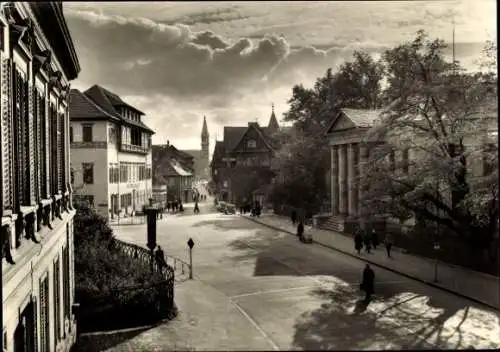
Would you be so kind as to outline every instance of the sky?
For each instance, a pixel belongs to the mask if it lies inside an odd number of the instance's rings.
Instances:
[[[214,139],[223,140],[223,126],[245,126],[251,120],[267,125],[273,102],[278,120],[282,119],[294,85],[312,86],[316,78],[323,75],[329,67],[336,69],[343,61],[351,59],[354,50],[367,50],[376,57],[386,49],[412,39],[419,29],[424,29],[432,37],[452,42],[452,16],[455,20],[456,56],[466,68],[473,69],[487,39],[496,41],[496,2],[492,0],[465,0],[461,1],[425,1],[235,2],[64,2],[64,12],[79,58],[82,69],[77,80],[73,81],[72,88],[85,90],[96,83],[118,94],[127,102],[145,113],[143,121],[154,130],[153,144],[170,142],[180,149],[199,149],[203,116],[206,116],[210,135],[210,149],[214,150]]]

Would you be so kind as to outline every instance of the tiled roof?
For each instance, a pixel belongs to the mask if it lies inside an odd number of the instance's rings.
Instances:
[[[379,109],[351,109],[345,108],[340,110],[358,127],[371,127],[375,121],[379,118],[383,110]]]
[[[248,128],[249,127],[239,127],[225,126],[224,129],[224,135],[223,139],[224,147],[225,152],[229,152],[233,150],[237,145],[246,132]]]
[[[83,93],[76,89],[71,89],[70,94],[70,103],[69,110],[70,118],[83,118],[87,119],[98,118],[108,118],[114,120],[118,120],[120,119],[108,113],[96,104]]]
[[[88,89],[83,93],[92,100],[104,110],[108,113],[114,116],[121,118],[121,117],[114,108],[113,106],[104,92],[98,85],[94,85]]]
[[[113,108],[112,110],[116,112],[114,108],[116,106],[126,106],[134,110],[140,114],[145,115],[144,113],[133,106],[129,105],[124,101],[117,95],[102,87],[98,85],[94,85],[85,92],[85,94],[89,94],[93,98],[95,97],[98,101],[102,101],[104,105],[109,105]]]

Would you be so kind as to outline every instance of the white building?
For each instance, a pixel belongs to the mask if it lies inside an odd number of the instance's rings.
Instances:
[[[88,200],[97,210],[101,214],[107,217],[128,216],[137,211],[141,211],[143,206],[148,204],[152,194],[152,177],[151,166],[152,162],[151,137],[154,132],[141,121],[142,112],[125,102],[117,95],[95,84],[84,92],[73,89],[70,93],[70,110],[71,169],[72,183],[76,197]]]
[[[0,2],[0,175],[0,200],[2,271],[2,338],[4,351],[69,351],[76,339],[76,322],[73,312],[74,292],[73,219],[76,212],[72,209],[69,161],[69,127],[68,108],[69,82],[77,77],[80,70],[78,59],[64,17],[61,2]]]

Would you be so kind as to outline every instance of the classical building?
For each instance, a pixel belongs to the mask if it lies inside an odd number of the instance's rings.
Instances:
[[[101,214],[107,217],[128,216],[142,210],[143,206],[149,204],[149,200],[152,196],[152,162],[151,139],[153,132],[142,120],[144,113],[124,101],[117,95],[98,85],[94,85],[84,92],[74,89],[70,93],[70,104],[69,111],[71,123],[70,131],[71,147],[71,174],[75,198],[87,200]]]
[[[331,151],[331,212],[328,220],[322,222],[321,227],[338,231],[352,232],[351,224],[359,223],[362,227],[366,220],[363,216],[362,202],[363,196],[363,188],[360,181],[364,176],[365,171],[363,165],[369,162],[370,146],[375,142],[367,139],[366,134],[379,118],[383,110],[373,110],[341,109],[327,129]],[[487,112],[493,117],[484,119],[485,123],[481,131],[471,131],[471,135],[464,142],[466,146],[471,146],[477,143],[483,143],[488,144],[497,138],[498,126],[498,117],[497,112],[490,113],[496,109],[496,105]],[[402,165],[401,172],[412,173],[411,161],[418,155],[418,151],[411,149],[405,149],[392,152],[390,160],[394,168],[398,165]],[[486,172],[487,166],[480,155],[472,155],[468,158],[467,163],[471,177],[480,177]],[[441,196],[451,198],[450,194],[442,193]]]
[[[216,142],[211,164],[211,169],[214,193],[219,200],[240,204],[257,200],[262,203],[266,203],[267,191],[267,185],[271,184],[275,173],[271,169],[271,162],[277,146],[274,134],[280,130],[273,108],[268,126],[263,128],[256,122],[250,122],[244,127],[224,126],[224,140]]]
[[[167,195],[169,201],[179,200],[185,203],[192,201],[193,193],[194,170],[195,164],[193,156],[176,148],[167,141],[167,144],[153,146],[153,183],[155,188],[159,188],[163,186],[167,186]]]
[[[68,351],[75,342],[77,328],[73,310],[74,296],[74,274],[73,221],[75,213],[71,202],[68,101],[69,93],[69,82],[77,77],[80,70],[78,59],[64,16],[61,2],[2,2],[0,10],[0,118],[0,151],[0,172],[2,176],[0,186],[0,215],[1,219],[3,344],[3,351]]]
[[[199,180],[206,180],[210,177],[209,164],[209,134],[206,119],[204,115],[201,136],[201,150],[181,150],[184,152],[192,156],[194,164],[194,176]]]

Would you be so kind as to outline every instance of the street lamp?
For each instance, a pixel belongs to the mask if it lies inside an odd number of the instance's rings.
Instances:
[[[145,212],[147,215],[147,246],[151,252],[151,256],[150,261],[151,273],[154,269],[154,250],[157,244],[156,239],[157,239],[156,232],[156,226],[158,209],[153,206],[153,199],[149,197],[149,206],[145,207]]]
[[[438,281],[438,264],[439,266],[438,252],[440,249],[439,237],[440,233],[440,223],[438,220],[436,226],[435,240],[433,245],[434,255],[434,278],[433,280],[436,284]],[[439,179],[438,177],[436,188],[436,193],[437,199],[440,199],[439,184],[440,186]],[[440,219],[440,211],[438,206],[436,204],[436,214],[438,219]]]

